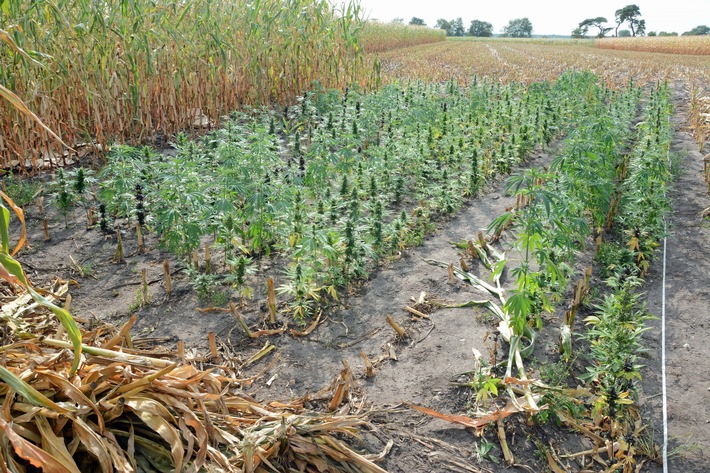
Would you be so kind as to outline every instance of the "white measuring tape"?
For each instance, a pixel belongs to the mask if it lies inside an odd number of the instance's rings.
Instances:
[[[668,445],[667,405],[666,361],[666,331],[665,327],[666,317],[666,247],[667,239],[664,235],[663,248],[662,283],[662,297],[661,320],[661,352],[662,374],[662,406],[663,428],[663,448],[662,452],[663,460],[663,472],[668,473],[668,459],[667,455]],[[667,231],[665,223],[664,225],[664,233]]]

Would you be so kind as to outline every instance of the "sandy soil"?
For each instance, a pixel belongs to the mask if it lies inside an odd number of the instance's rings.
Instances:
[[[710,463],[710,345],[708,341],[710,330],[710,260],[706,254],[710,245],[710,220],[700,214],[709,207],[708,184],[703,181],[703,157],[689,133],[685,131],[683,116],[687,100],[680,91],[676,95],[677,112],[675,120],[678,131],[673,142],[673,150],[685,157],[682,164],[682,172],[671,194],[673,208],[668,220],[668,234],[666,248],[665,312],[666,318],[666,360],[669,470],[681,472],[706,472]],[[646,408],[651,411],[659,445],[662,441],[661,319],[652,322],[653,330],[645,336],[650,350],[647,368],[644,373],[643,391]],[[648,307],[653,314],[661,316],[663,303],[662,293],[663,281],[662,248],[659,257],[652,267],[646,288]]]

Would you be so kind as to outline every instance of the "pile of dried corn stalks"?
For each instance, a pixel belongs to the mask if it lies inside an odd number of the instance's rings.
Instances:
[[[114,346],[127,340],[120,329],[103,326],[83,333],[82,362],[74,376],[69,376],[73,355],[71,343],[59,339],[53,317],[27,294],[14,295],[9,285],[0,286],[3,305],[0,313],[3,329],[0,351],[0,456],[3,472],[33,471],[32,465],[51,472],[114,471],[120,472],[215,471],[385,472],[367,457],[354,452],[339,438],[358,435],[356,429],[367,422],[357,417],[304,413],[303,402],[262,404],[240,392],[236,373],[222,366],[203,371],[189,364],[181,364],[166,357],[143,356],[140,349],[121,349]],[[56,298],[66,292],[66,285],[53,288]]]

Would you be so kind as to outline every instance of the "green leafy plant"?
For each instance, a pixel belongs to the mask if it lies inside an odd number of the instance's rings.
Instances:
[[[221,283],[219,274],[207,274],[190,267],[186,267],[184,270],[188,276],[191,285],[197,294],[200,301],[203,302],[212,302],[215,296],[219,299],[219,296],[216,296],[219,293],[219,287]]]
[[[67,177],[63,168],[58,169],[54,180],[51,187],[53,192],[54,199],[54,203],[63,217],[66,229],[68,226],[68,215],[74,207],[74,205],[78,197],[75,193],[75,189],[73,184]]]
[[[20,177],[17,176],[10,171],[2,177],[2,189],[13,201],[18,207],[23,208],[33,203],[37,196],[42,192],[42,185],[37,181]]]
[[[484,460],[491,461],[495,463],[499,463],[500,461],[498,457],[492,454],[495,444],[486,440],[485,438],[481,438],[481,440],[475,447],[475,454],[479,462]]]
[[[228,258],[226,262],[232,273],[225,278],[225,282],[230,283],[237,289],[243,298],[251,298],[253,294],[253,289],[246,284],[246,278],[251,275],[255,274],[257,269],[252,259],[244,255],[240,255],[234,258]]]

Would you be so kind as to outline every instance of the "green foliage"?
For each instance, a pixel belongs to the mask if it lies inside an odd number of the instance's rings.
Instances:
[[[261,109],[232,115],[222,128],[192,142],[178,135],[172,157],[160,156],[146,148],[115,146],[101,175],[100,195],[106,218],[144,219],[147,230],[156,232],[163,248],[186,259],[210,236],[223,251],[231,272],[240,271],[239,254],[252,259],[278,251],[289,266],[283,292],[296,301],[291,311],[303,318],[315,313],[319,290],[332,291],[366,276],[375,265],[408,246],[419,244],[435,227],[435,217],[458,211],[467,195],[474,195],[492,177],[522,163],[528,152],[557,136],[583,109],[584,103],[570,98],[583,94],[593,81],[591,75],[569,72],[554,83],[504,85],[484,79],[464,88],[453,81],[443,84],[412,82],[406,86],[390,85],[367,95],[352,87],[341,93],[316,88],[277,116]],[[223,279],[243,288],[242,275]],[[500,150],[494,157],[487,150]]]
[[[469,27],[468,32],[468,36],[479,37],[491,37],[493,34],[493,25],[489,22],[478,20],[472,20]]]
[[[506,36],[516,38],[527,38],[531,37],[533,29],[532,24],[528,18],[524,17],[525,18],[512,19],[503,29],[503,35]]]
[[[78,203],[85,208],[90,197],[93,198],[93,194],[90,190],[96,181],[91,170],[86,170],[82,167],[66,171],[64,168],[59,168],[56,173],[53,181],[50,186],[54,200],[54,204],[65,219],[65,228],[68,224],[68,216]]]
[[[125,218],[129,217],[135,209],[135,189],[140,182],[150,177],[149,165],[160,162],[161,156],[149,148],[137,148],[124,145],[111,146],[108,158],[108,163],[99,174],[100,187],[99,194],[101,201],[105,206],[107,215],[114,217]]]
[[[636,4],[632,4],[616,10],[615,15],[617,36],[623,36],[619,30],[620,25],[624,23],[628,23],[630,30],[631,36],[643,35],[645,32],[645,20],[641,19],[641,14],[640,9]]]
[[[320,291],[324,288],[318,285],[316,275],[312,269],[297,263],[287,269],[286,275],[289,282],[279,287],[278,292],[292,297],[289,307],[292,316],[298,321],[303,321],[313,315],[317,304],[321,297]]]
[[[599,266],[600,276],[604,279],[615,277],[617,278],[624,274],[630,274],[634,273],[634,255],[632,251],[625,246],[621,246],[614,244],[603,242],[596,256]]]
[[[586,19],[579,23],[578,28],[581,34],[580,36],[584,36],[587,34],[589,27],[594,27],[598,29],[597,37],[602,38],[613,28],[609,27],[602,25],[608,21],[605,17],[596,17],[592,18]]]
[[[584,336],[590,343],[590,356],[594,363],[586,368],[587,372],[580,379],[595,380],[598,384],[600,395],[595,404],[595,411],[615,418],[625,406],[633,403],[630,396],[634,389],[632,382],[636,379],[641,379],[639,359],[645,351],[641,339],[642,334],[649,329],[642,324],[651,317],[641,305],[640,295],[634,291],[641,283],[638,279],[630,277],[622,281],[610,280],[610,285],[615,292],[605,297],[602,305],[597,306],[596,314],[586,318],[587,331]]]
[[[65,229],[68,225],[68,215],[74,207],[74,203],[78,198],[74,191],[74,185],[68,178],[63,168],[57,170],[51,189],[53,190],[54,203],[65,221]]]
[[[219,286],[221,285],[220,276],[216,274],[207,274],[191,267],[186,267],[184,270],[188,276],[191,285],[196,292],[201,303],[213,302],[215,299],[220,300],[219,292]]]
[[[434,27],[434,28],[443,30],[446,32],[446,36],[452,36],[452,29],[451,22],[442,18],[441,18],[439,19],[438,19]]]
[[[482,438],[479,444],[475,445],[475,454],[479,461],[491,461],[495,463],[499,463],[500,459],[496,456],[491,453],[496,444],[488,441],[484,438]]]
[[[5,175],[3,177],[3,190],[14,202],[18,206],[22,208],[33,203],[34,199],[41,193],[41,184],[37,181],[23,178],[16,176],[10,171]]]
[[[602,244],[597,257],[602,267],[602,276],[608,276],[606,283],[611,292],[595,305],[595,314],[584,319],[588,330],[583,336],[590,345],[589,356],[590,362],[582,379],[592,381],[597,395],[593,408],[595,414],[622,420],[637,396],[635,381],[640,379],[641,360],[646,351],[642,342],[642,334],[649,329],[643,323],[652,317],[644,307],[639,289],[659,239],[665,232],[664,214],[669,210],[667,188],[673,177],[673,160],[670,154],[670,142],[672,134],[670,93],[666,84],[656,86],[651,90],[644,116],[637,129],[636,143],[629,155],[628,176],[619,184],[624,194],[615,220],[615,242]]]
[[[692,29],[681,34],[684,36],[697,36],[710,35],[710,27],[706,25],[699,25]]]
[[[256,274],[257,268],[252,258],[250,258],[244,255],[240,255],[234,258],[226,258],[226,264],[230,269],[231,273],[224,278],[224,282],[231,284],[233,288],[237,289],[243,298],[251,298],[253,293],[253,288],[247,285],[247,277]]]

